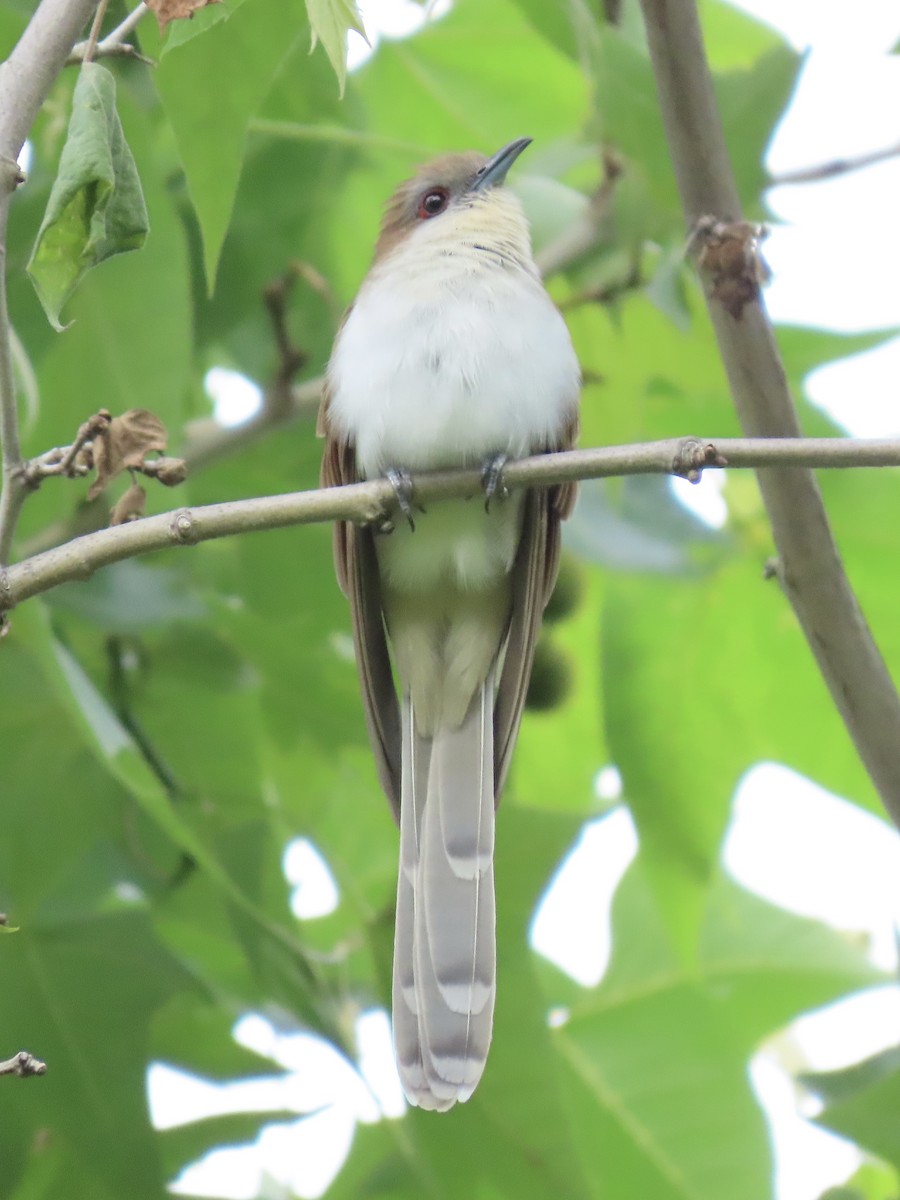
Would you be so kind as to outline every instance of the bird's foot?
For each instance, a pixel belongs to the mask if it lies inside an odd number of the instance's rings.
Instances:
[[[408,523],[411,530],[415,531],[415,522],[413,514],[413,487],[412,478],[404,468],[388,468],[385,475],[393,490],[398,507]],[[393,528],[393,524],[389,521],[386,526],[381,527],[383,532],[390,532]],[[419,505],[420,512],[424,511]]]
[[[485,511],[489,512],[491,503],[495,496],[504,499],[508,496],[508,490],[503,481],[503,471],[509,459],[505,453],[499,452],[487,458],[482,467],[481,474],[482,485],[485,497]]]

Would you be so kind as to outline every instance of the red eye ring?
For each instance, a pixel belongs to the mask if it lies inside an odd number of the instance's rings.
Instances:
[[[445,211],[449,202],[449,190],[442,187],[428,189],[420,198],[417,213],[418,218],[423,220],[432,218]]]

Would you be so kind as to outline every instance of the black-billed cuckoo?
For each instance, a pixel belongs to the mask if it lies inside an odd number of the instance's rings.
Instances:
[[[490,1044],[495,992],[494,814],[521,718],[542,613],[557,574],[560,520],[570,512],[575,490],[570,485],[506,494],[495,486],[503,459],[571,447],[576,435],[580,371],[564,321],[543,286],[532,255],[528,225],[517,198],[502,186],[507,170],[531,140],[522,137],[488,159],[475,152],[447,155],[430,163],[397,189],[386,211],[371,268],[338,334],[329,365],[318,430],[326,439],[322,473],[325,486],[389,475],[403,500],[407,472],[485,464],[487,497],[437,502],[388,533],[341,522],[334,533],[338,581],[350,601],[361,689],[380,778],[401,827],[393,978],[393,1030],[398,1070],[409,1101],[439,1111],[470,1097],[482,1074]]]

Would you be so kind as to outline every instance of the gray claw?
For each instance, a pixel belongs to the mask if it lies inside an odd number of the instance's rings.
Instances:
[[[488,458],[483,465],[481,473],[482,485],[485,496],[485,511],[489,512],[491,502],[495,496],[506,498],[508,491],[503,482],[503,471],[508,461],[508,456],[504,453],[497,453]]]
[[[385,474],[388,481],[391,485],[395,495],[398,506],[408,523],[411,530],[415,532],[415,523],[412,504],[413,486],[411,476],[403,468],[388,468]]]

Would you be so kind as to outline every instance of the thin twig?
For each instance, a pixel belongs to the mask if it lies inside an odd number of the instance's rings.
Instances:
[[[127,40],[150,8],[142,2],[112,31],[96,45],[93,55],[94,60],[104,57],[133,57],[153,66],[153,60],[139,53]],[[66,65],[74,65],[86,60],[86,54],[90,43],[90,39],[78,43],[74,46],[66,61]]]
[[[264,395],[263,404],[273,421],[277,422],[293,414],[293,382],[298,372],[306,366],[309,355],[295,343],[289,331],[287,317],[287,302],[301,272],[299,264],[291,266],[278,278],[266,286],[263,292],[263,300],[270,322],[279,360],[272,380]]]
[[[0,1075],[15,1075],[21,1077],[40,1075],[46,1074],[47,1068],[46,1063],[36,1058],[27,1051],[21,1051],[10,1059],[0,1062]]]
[[[79,537],[0,571],[0,611],[8,611],[21,602],[66,582],[85,579],[103,566],[152,551],[261,530],[339,520],[381,524],[390,518],[396,503],[391,483],[381,479],[338,488],[320,489],[172,511]],[[685,438],[537,456],[508,463],[503,472],[503,484],[510,489],[586,479],[637,474],[675,474],[696,481],[705,468],[803,465],[836,468],[900,466],[900,439],[723,439],[715,441]],[[481,495],[481,472],[474,469],[418,474],[413,481],[416,501]]]
[[[772,526],[781,566],[780,579],[856,748],[895,823],[900,827],[900,700],[845,574],[813,473],[801,470],[760,472],[759,483]],[[690,0],[641,0],[666,135],[689,230],[710,215],[724,228],[739,229],[741,210],[704,50],[696,4]],[[751,236],[734,239],[735,261],[716,263],[719,273],[708,296],[709,311],[741,423],[748,437],[795,437],[800,429],[772,331],[760,295]],[[731,288],[721,291],[729,276],[744,288],[740,296]]]
[[[94,16],[85,48],[82,61],[85,64],[91,62],[95,55],[99,34],[108,4],[108,0],[99,0]]]
[[[851,157],[841,158],[817,165],[771,175],[769,186],[777,186],[820,181],[856,171],[875,164],[900,156],[900,140],[890,146]]]

